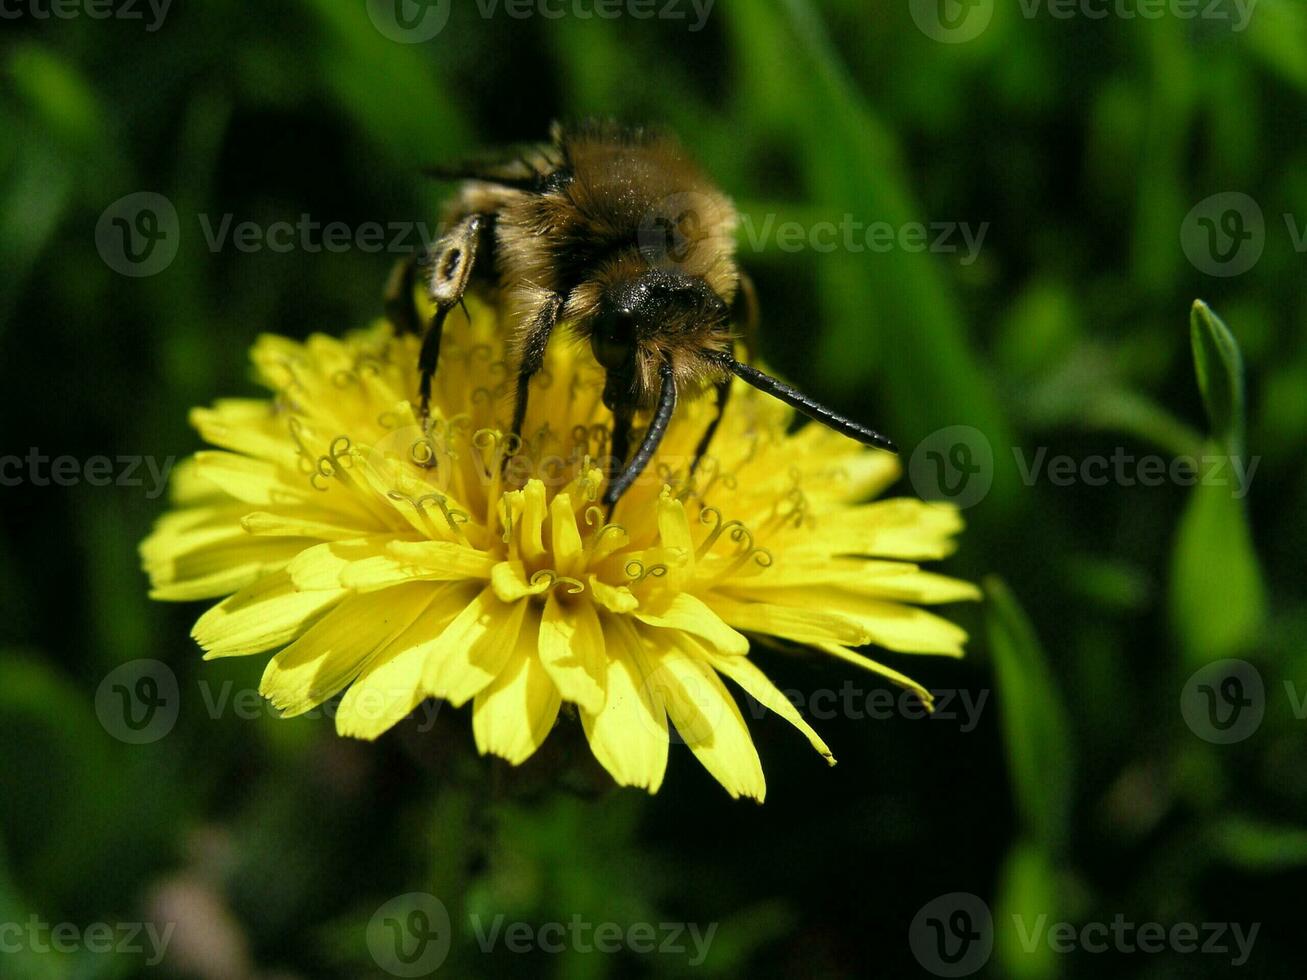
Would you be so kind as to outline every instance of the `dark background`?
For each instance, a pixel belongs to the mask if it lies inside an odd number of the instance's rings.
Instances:
[[[992,910],[994,949],[981,975],[1016,977],[1299,976],[1307,847],[1304,441],[1307,425],[1303,228],[1307,223],[1307,12],[1288,0],[1259,0],[1247,20],[1227,1],[1198,17],[1053,16],[1047,7],[977,0],[946,43],[928,35],[931,3],[717,0],[699,31],[687,1],[684,20],[582,17],[593,5],[567,0],[559,20],[460,3],[436,37],[407,45],[384,36],[362,1],[176,2],[162,19],[40,18],[25,0],[4,24],[0,141],[0,450],[7,455],[181,457],[198,447],[185,413],[220,396],[252,393],[244,353],[259,332],[342,332],[375,317],[392,250],[209,247],[200,221],[434,222],[447,187],[422,180],[419,166],[483,146],[543,137],[551,119],[595,113],[671,125],[753,222],[945,222],[987,228],[980,253],[798,249],[741,241],[762,298],[765,359],[813,393],[893,434],[909,455],[950,426],[968,426],[992,451],[992,487],[966,511],[969,527],[945,571],[987,583],[991,601],[953,614],[974,636],[964,662],[885,656],[931,688],[987,698],[978,719],[838,716],[815,722],[841,762],[829,771],[784,722],[746,711],[770,781],[765,806],[732,802],[680,746],[659,795],[595,788],[564,765],[584,744],[562,731],[519,773],[476,758],[467,713],[442,710],[431,732],[409,722],[372,744],[340,740],[324,717],[279,721],[265,708],[213,710],[215,698],[256,687],[264,657],[204,664],[187,633],[200,608],[151,603],[135,547],[167,502],[145,486],[41,485],[23,462],[0,490],[0,924],[177,922],[161,974],[212,977],[384,976],[369,952],[369,920],[396,895],[430,892],[450,910],[453,948],[440,973],[461,976],[929,976],[910,943],[919,909],[943,894],[973,892]],[[717,923],[707,961],[691,968],[686,954],[480,953],[469,922]],[[1229,953],[1024,951],[1020,922],[1261,923],[1249,962],[1235,969]],[[1222,487],[1024,480],[1016,459],[1239,453],[1259,463],[1246,499]],[[137,191],[161,194],[176,208],[175,259],[149,276],[120,275],[97,242],[96,224],[115,201]],[[179,716],[165,738],[129,745],[97,713],[110,672],[140,658],[163,661],[179,680]],[[1261,725],[1233,744],[1211,744],[1181,710],[1198,670],[1231,658],[1249,660],[1263,684]],[[1228,324],[1248,369],[1246,402],[1208,414],[1194,372],[1189,307],[1200,297]],[[0,954],[2,977],[128,977],[149,972],[141,955],[40,951],[25,939]],[[798,656],[766,665],[783,689],[876,691],[881,683],[823,658]],[[1251,235],[1204,254],[1201,217]],[[930,495],[929,479],[904,479],[895,492]]]

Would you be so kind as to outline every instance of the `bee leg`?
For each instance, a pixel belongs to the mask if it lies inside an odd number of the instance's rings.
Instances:
[[[613,418],[609,458],[607,462],[607,479],[609,491],[616,486],[629,452],[633,422],[633,412],[627,405],[619,403],[613,410]],[[604,501],[607,517],[611,518],[617,497],[613,496],[610,501],[610,492],[605,492]]]
[[[677,398],[674,373],[670,365],[665,362],[660,366],[661,389],[658,403],[640,444],[626,468],[616,480],[610,479],[602,500],[610,512],[620,498],[641,474],[657,450],[665,434],[676,406]],[[630,419],[615,411],[615,422],[613,440],[615,466],[629,443]]]
[[[724,379],[716,384],[717,404],[717,412],[706,428],[696,447],[688,475],[693,476],[707,451],[723,417],[732,388],[733,378],[729,375]]]
[[[427,283],[429,294],[436,306],[436,311],[423,337],[419,360],[420,386],[420,418],[424,421],[428,416],[432,382],[438,363],[445,319],[452,308],[461,303],[475,262],[482,224],[486,220],[483,215],[473,214],[466,217],[447,232],[428,252],[424,262],[429,268]]]
[[[393,326],[397,334],[421,334],[420,316],[414,296],[418,267],[423,253],[414,253],[395,264],[387,281],[383,295],[383,308],[386,316]]]
[[[536,312],[527,330],[517,377],[514,408],[511,432],[520,438],[527,410],[530,379],[542,368],[547,345],[563,306],[563,298],[552,293]]]

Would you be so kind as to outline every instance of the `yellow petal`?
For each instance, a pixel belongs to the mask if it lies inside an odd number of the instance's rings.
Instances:
[[[901,570],[890,570],[886,573],[859,573],[853,568],[846,575],[815,576],[813,581],[805,582],[796,577],[773,581],[767,573],[748,579],[735,579],[728,583],[729,593],[794,606],[842,608],[845,596],[866,599],[894,600],[926,604],[937,604],[962,601],[977,601],[982,597],[979,589],[969,582],[933,573],[921,571],[906,563],[892,563],[901,565]]]
[[[541,594],[552,588],[555,580],[548,576],[541,576],[528,579],[522,562],[513,560],[497,563],[493,568],[491,574],[491,584],[497,596],[501,601],[510,602]]]
[[[938,654],[961,657],[967,637],[966,632],[948,620],[915,606],[832,591],[826,594],[824,604],[832,614],[857,623],[865,632],[866,638],[860,641],[832,640],[837,643],[855,646],[873,643],[897,652]]]
[[[429,649],[423,675],[423,683],[428,693],[447,700],[457,708],[493,681],[503,668],[515,648],[527,602],[504,603],[497,598],[492,587],[487,586],[478,593],[444,630]]]
[[[928,689],[909,677],[887,666],[851,650],[833,644],[822,644],[816,647],[838,658],[884,677],[898,685],[913,691],[926,706],[933,710],[934,696]]]
[[[526,760],[540,747],[554,725],[561,703],[561,696],[537,656],[537,642],[540,614],[533,608],[528,610],[519,633],[515,650],[496,678],[475,696],[473,707],[473,730],[479,753],[497,755],[516,765]]]
[[[141,545],[140,551],[144,568],[151,580],[153,598],[180,601],[220,597],[231,594],[270,574],[278,571],[313,542],[302,538],[274,540],[253,538],[240,528],[239,519],[243,506],[236,507],[198,508],[169,515],[157,523],[155,530]]]
[[[329,541],[355,539],[382,529],[374,526],[361,527],[356,523],[346,523],[344,515],[331,511],[315,511],[308,508],[299,509],[292,515],[261,511],[246,514],[240,520],[240,526],[249,534],[258,536],[281,537],[289,536],[311,538]]]
[[[578,568],[583,551],[582,542],[569,495],[565,493],[558,493],[550,504],[550,528],[554,563],[559,575],[572,575]]]
[[[260,692],[288,717],[310,710],[340,691],[365,665],[372,654],[386,645],[411,624],[432,599],[434,590],[431,586],[420,584],[397,587],[383,594],[347,597],[313,625],[301,637],[270,660],[261,680]]]
[[[342,575],[351,564],[373,557],[385,555],[387,545],[390,539],[389,535],[377,535],[343,541],[329,542],[315,545],[305,550],[288,565],[287,570],[297,589],[306,591],[343,588]]]
[[[495,562],[488,553],[461,544],[439,541],[394,541],[387,548],[396,557],[408,562],[426,567],[441,574],[445,579],[452,580],[467,578],[488,578]]]
[[[547,513],[546,502],[546,488],[539,479],[531,479],[523,489],[523,507],[519,522],[519,541],[522,557],[528,561],[536,561],[546,554],[543,542],[543,527]]]
[[[639,601],[627,586],[612,586],[605,583],[597,575],[589,575],[588,582],[591,590],[597,603],[604,608],[619,614],[627,614],[639,607]]]
[[[306,630],[315,619],[347,594],[344,590],[297,591],[286,573],[281,572],[254,583],[205,612],[193,627],[192,636],[206,651],[206,659],[255,653],[285,644]]]
[[[432,642],[467,604],[469,597],[467,588],[456,585],[436,586],[436,596],[413,624],[382,650],[376,653],[341,699],[337,709],[336,726],[338,733],[344,736],[373,739],[407,716],[426,696],[422,681],[426,656]]]
[[[816,529],[806,528],[792,532],[792,538],[806,538],[810,546],[823,548],[835,554],[853,554],[914,560],[940,559],[951,554],[956,548],[954,537],[964,526],[956,506],[945,503],[934,503],[904,498],[896,498],[847,509],[822,521]]]
[[[672,646],[653,650],[653,643],[646,645],[647,681],[654,705],[663,705],[677,731],[699,760],[733,797],[748,796],[761,802],[765,796],[765,781],[757,752],[740,711],[696,641],[682,634]]]
[[[753,662],[752,657],[738,657],[722,656],[708,649],[705,654],[710,664],[718,671],[731,679],[762,705],[789,722],[807,737],[811,745],[833,766],[836,760],[827,745],[801,715],[795,705]]]
[[[658,500],[658,527],[662,546],[675,555],[677,560],[668,563],[667,587],[678,592],[693,578],[695,563],[695,548],[687,515],[683,504],[673,496],[668,489],[664,489]]]
[[[288,466],[294,465],[295,451],[293,444],[287,439],[286,418],[278,416],[272,404],[264,399],[221,399],[210,408],[195,408],[190,412],[189,421],[206,443],[241,454]]]
[[[309,484],[308,478],[265,461],[222,451],[202,451],[194,455],[198,476],[244,503],[265,507],[290,504],[311,504],[315,492]]]
[[[576,703],[584,710],[593,714],[601,709],[605,700],[606,652],[604,632],[592,603],[586,600],[561,604],[552,592],[547,598],[539,632],[538,649],[541,662],[565,699]]]
[[[701,638],[718,651],[728,654],[746,654],[749,647],[748,639],[724,622],[722,617],[698,598],[688,593],[679,593],[669,597],[665,595],[642,605],[634,614],[635,618],[650,626],[683,631]]]
[[[595,757],[619,784],[643,788],[651,792],[657,792],[665,775],[668,751],[667,719],[665,711],[653,702],[640,662],[642,643],[631,624],[620,617],[608,617],[603,624],[608,641],[605,686],[608,695],[597,715],[581,711],[583,728]]]
[[[448,542],[428,541],[424,542],[392,542],[387,545],[385,554],[375,555],[350,563],[339,572],[341,586],[361,591],[372,591],[411,581],[458,581],[488,578],[493,560],[485,553],[465,545]]]
[[[869,634],[863,624],[846,616],[820,609],[792,607],[770,603],[742,601],[714,593],[711,597],[712,606],[724,621],[741,630],[781,637],[801,644],[815,644],[825,642],[859,645],[869,642]]]

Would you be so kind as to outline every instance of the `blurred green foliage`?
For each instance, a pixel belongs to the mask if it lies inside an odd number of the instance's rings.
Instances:
[[[972,730],[946,719],[839,717],[816,721],[841,763],[830,771],[778,720],[747,711],[771,785],[763,808],[731,803],[680,746],[658,797],[612,791],[573,764],[585,747],[564,730],[521,772],[475,759],[466,713],[442,709],[430,730],[414,721],[372,745],[340,741],[324,717],[283,721],[215,699],[257,686],[259,662],[201,663],[187,633],[196,609],[150,604],[133,549],[164,505],[140,487],[5,485],[0,563],[0,923],[126,923],[163,915],[179,923],[164,974],[382,977],[368,951],[369,921],[384,902],[412,891],[438,895],[454,922],[447,976],[906,976],[921,973],[908,939],[915,912],[939,894],[974,892],[994,910],[995,951],[982,976],[1230,976],[1228,955],[1029,952],[1012,920],[1262,923],[1246,973],[1266,977],[1298,975],[1299,898],[1307,881],[1307,603],[1301,557],[1307,550],[1307,324],[1302,230],[1307,224],[1307,9],[1295,0],[1259,0],[1242,30],[1209,17],[1054,17],[1041,4],[992,3],[989,26],[965,44],[934,41],[913,19],[931,5],[857,0],[719,0],[697,32],[689,20],[517,17],[461,2],[436,38],[398,44],[373,27],[364,0],[309,0],[259,5],[213,0],[170,8],[163,21],[26,16],[6,24],[0,63],[0,334],[6,369],[3,453],[179,457],[195,448],[187,408],[249,390],[244,351],[259,332],[339,332],[375,316],[392,254],[376,251],[210,249],[200,221],[433,222],[445,188],[420,179],[420,166],[483,145],[541,137],[551,119],[594,113],[669,123],[739,203],[749,222],[950,222],[988,229],[978,253],[783,249],[774,235],[741,250],[762,294],[765,359],[809,390],[913,446],[948,425],[978,429],[994,451],[993,488],[972,508],[952,573],[990,582],[986,607],[955,612],[974,637],[965,662],[889,658],[933,689],[992,693]],[[717,924],[706,962],[691,968],[685,955],[480,952],[470,917],[516,921]],[[1225,486],[1024,478],[1022,462],[1047,457],[1239,456],[1255,475],[1246,497]],[[156,276],[120,276],[96,252],[96,223],[112,201],[141,190],[165,195],[180,215],[180,251]],[[167,737],[139,746],[114,738],[96,716],[97,691],[116,666],[139,658],[165,662],[180,682],[180,715]],[[1195,669],[1231,656],[1252,662],[1264,682],[1265,720],[1244,740],[1212,745],[1186,723],[1181,701]],[[1258,204],[1265,249],[1249,268],[1227,277],[1186,256],[1181,228],[1209,196],[1235,190]],[[30,942],[0,954],[3,977],[120,977],[148,972],[144,955],[33,952]],[[873,681],[819,656],[760,653],[782,688],[805,692]]]

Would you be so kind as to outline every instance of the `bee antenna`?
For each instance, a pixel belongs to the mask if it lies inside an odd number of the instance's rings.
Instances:
[[[807,416],[866,445],[897,453],[897,447],[888,437],[849,419],[818,403],[802,392],[789,385],[728,355],[722,358],[723,366],[733,374],[753,387],[773,396]]]

